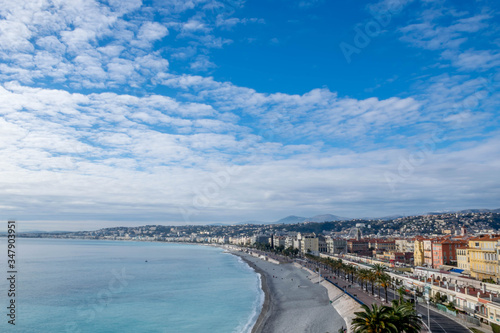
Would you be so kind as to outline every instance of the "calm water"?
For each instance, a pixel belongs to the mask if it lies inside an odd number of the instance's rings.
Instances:
[[[215,248],[203,246],[133,242],[39,239],[23,239],[17,238],[18,277],[17,282],[17,313],[15,330],[7,322],[6,278],[2,278],[0,283],[1,315],[0,331],[38,332],[249,332],[259,313],[263,300],[263,296],[258,275],[238,258]],[[6,261],[6,238],[0,238],[2,261]]]

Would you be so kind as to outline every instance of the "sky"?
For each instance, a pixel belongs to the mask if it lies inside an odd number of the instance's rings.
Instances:
[[[500,209],[500,71],[500,3],[492,0],[462,1],[390,0],[368,1],[276,0],[136,0],[0,1],[0,215],[3,220],[16,219],[24,230],[91,230],[104,227],[155,224],[170,225],[274,221],[291,214],[306,217],[327,213],[350,218],[409,215],[474,208]]]

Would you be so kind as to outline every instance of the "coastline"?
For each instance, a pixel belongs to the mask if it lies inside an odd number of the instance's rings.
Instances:
[[[270,316],[271,312],[271,291],[268,282],[268,278],[266,272],[264,271],[252,262],[248,260],[244,257],[235,252],[229,252],[239,257],[260,275],[261,287],[264,293],[265,297],[260,313],[252,329],[251,333],[262,333],[262,328],[264,324]]]
[[[311,281],[311,274],[291,263],[276,264],[252,256],[246,253],[232,249],[227,252],[239,257],[261,276],[261,287],[265,295],[265,299],[258,317],[251,331],[252,333],[329,332],[335,332],[342,327],[346,327],[344,319],[330,302],[330,296],[324,285]]]

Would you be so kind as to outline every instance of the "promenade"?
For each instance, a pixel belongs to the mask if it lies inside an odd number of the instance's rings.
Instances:
[[[315,272],[316,276],[311,279],[319,281],[320,277],[317,277],[317,272],[321,273],[321,277],[330,281],[341,289],[347,294],[358,301],[369,306],[372,304],[383,305],[391,305],[391,301],[399,297],[393,290],[389,289],[387,302],[385,299],[385,292],[383,288],[380,289],[374,285],[374,296],[371,292],[371,286],[369,283],[367,291],[358,284],[347,279],[343,276],[336,276],[333,271],[329,269],[325,266],[308,260],[297,260],[301,265],[310,272]],[[421,332],[429,332],[428,326],[430,323],[430,331],[433,333],[469,333],[471,332],[464,324],[441,313],[431,308],[427,309],[427,305],[423,304],[417,304],[416,307],[418,313],[422,316],[423,326]],[[489,333],[492,331],[480,328],[481,332]],[[478,329],[475,325],[470,327]],[[378,296],[379,292],[381,297]]]
[[[331,333],[337,333],[339,328],[346,327],[345,321],[330,304],[327,290],[322,286],[317,285],[309,279],[309,273],[296,267],[293,263],[276,264],[242,252],[231,252],[239,256],[253,267],[263,276],[263,289],[266,294],[267,301],[264,305],[262,311],[252,333],[286,333],[290,332]]]

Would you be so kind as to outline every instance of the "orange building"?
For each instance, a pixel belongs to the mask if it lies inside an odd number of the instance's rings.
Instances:
[[[446,239],[444,240],[440,240],[432,243],[432,264],[433,268],[438,268],[443,265],[456,265],[457,261],[457,248],[461,247],[467,244],[467,241],[463,240],[454,240]]]

